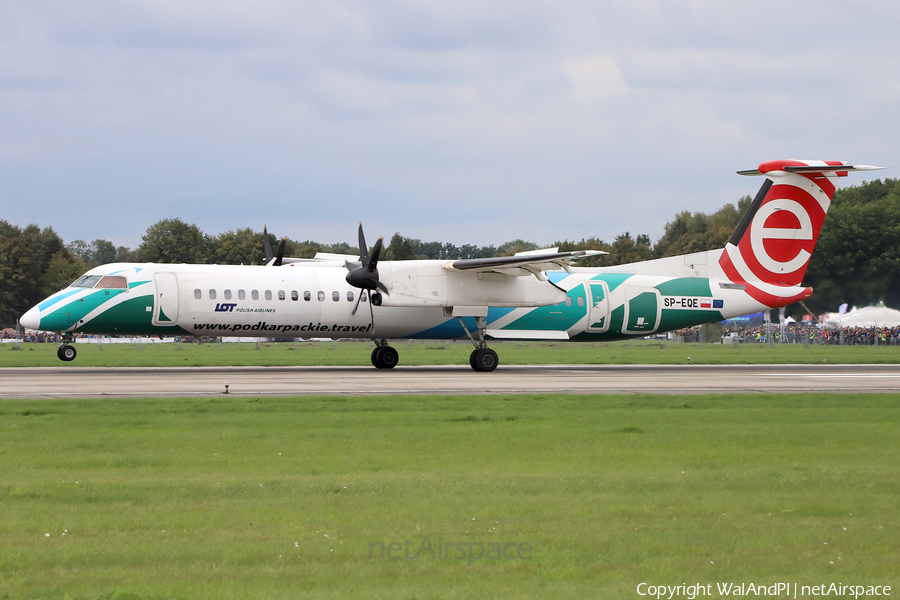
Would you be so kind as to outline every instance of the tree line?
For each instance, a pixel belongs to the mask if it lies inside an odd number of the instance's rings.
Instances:
[[[103,240],[75,240],[66,244],[52,228],[32,224],[23,228],[0,219],[0,325],[9,326],[31,306],[70,283],[88,269],[113,262],[141,262],[223,264],[264,264],[265,256],[262,232],[246,228],[211,236],[178,218],[169,218],[151,225],[142,237],[142,243],[134,250]],[[900,179],[885,179],[837,190],[804,282],[816,290],[812,298],[789,311],[797,317],[807,311],[817,312],[834,311],[841,303],[862,306],[881,301],[892,307],[900,306]],[[728,203],[713,214],[682,212],[665,225],[664,233],[654,245],[646,234],[621,233],[608,243],[596,237],[557,241],[544,247],[559,247],[561,251],[595,249],[609,254],[581,260],[578,266],[609,266],[724,247],[752,200],[748,195],[733,203]],[[518,239],[495,246],[455,245],[451,243],[408,238],[396,232],[382,253],[382,260],[478,258],[509,255],[542,247],[535,243]],[[285,257],[311,258],[318,252],[357,254],[357,246],[344,243],[331,244],[285,239]],[[276,249],[280,240],[269,233],[271,247]]]

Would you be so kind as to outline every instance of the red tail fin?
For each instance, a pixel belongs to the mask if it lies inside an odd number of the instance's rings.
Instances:
[[[846,176],[850,170],[872,170],[880,167],[855,166],[839,161],[813,161],[781,160],[762,163],[757,170],[738,172],[747,175],[765,175],[767,179],[727,245],[719,263],[728,278],[746,285],[748,294],[770,307],[782,306],[810,296],[811,288],[798,288],[802,281],[834,193],[836,178]]]

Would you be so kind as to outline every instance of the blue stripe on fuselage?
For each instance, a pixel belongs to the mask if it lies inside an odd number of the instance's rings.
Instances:
[[[43,311],[64,299],[83,290],[84,289],[73,289],[65,292],[61,292],[54,296],[39,304],[38,307],[40,311]]]
[[[466,333],[460,324],[458,318],[449,318],[448,320],[437,326],[410,336],[409,337],[416,339],[453,339],[466,337]],[[504,308],[489,308],[488,315],[486,320],[488,324],[493,322],[512,312],[514,308],[502,307]],[[477,328],[475,317],[463,317],[466,326],[470,332],[475,332]]]

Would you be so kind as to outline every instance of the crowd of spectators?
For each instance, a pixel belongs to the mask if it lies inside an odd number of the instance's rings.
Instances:
[[[842,328],[824,327],[820,328],[814,325],[798,324],[790,324],[783,328],[779,325],[774,324],[769,328],[762,326],[746,328],[728,327],[723,328],[723,337],[732,336],[741,342],[758,343],[769,343],[767,335],[771,335],[773,343],[807,343],[841,345],[896,345],[900,344],[900,326],[888,327],[846,327]]]
[[[24,342],[51,343],[58,343],[62,341],[62,335],[45,332],[37,332],[31,331],[17,335],[14,331],[8,330],[4,330],[0,332],[0,339],[13,340],[19,339]]]

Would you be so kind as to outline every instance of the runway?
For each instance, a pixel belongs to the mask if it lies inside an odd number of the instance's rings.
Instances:
[[[409,394],[630,393],[686,394],[742,392],[895,392],[900,390],[900,365],[542,365],[538,366],[502,366],[492,373],[476,373],[466,366],[410,366],[382,372],[371,367],[211,367],[169,368],[96,368],[92,367],[8,368],[0,370],[0,399],[21,398],[48,398],[217,396],[226,393],[237,396],[348,395]]]

